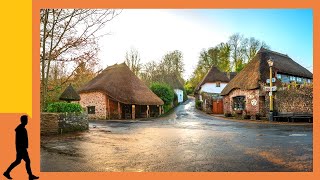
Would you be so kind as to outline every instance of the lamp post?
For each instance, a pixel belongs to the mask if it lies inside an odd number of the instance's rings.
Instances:
[[[270,72],[270,92],[269,96],[270,100],[269,106],[270,105],[269,120],[269,121],[273,121],[273,98],[272,85],[273,87],[272,80],[272,73],[273,61],[271,58],[267,61],[269,66]]]

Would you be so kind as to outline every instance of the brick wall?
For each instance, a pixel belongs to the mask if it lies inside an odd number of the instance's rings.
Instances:
[[[88,117],[91,119],[106,119],[107,112],[106,111],[106,98],[104,94],[100,92],[91,92],[89,93],[81,93],[80,95],[81,99],[80,101],[80,105],[87,110],[87,106],[95,106],[95,114],[88,114]]]
[[[260,90],[259,89],[253,90],[246,90],[234,89],[236,90],[232,90],[226,97],[225,95],[223,99],[224,105],[224,113],[231,114],[235,113],[237,112],[233,110],[233,97],[240,96],[245,96],[245,109],[247,114],[250,115],[255,115],[262,112],[260,112],[260,106],[259,108],[260,101],[259,94]]]

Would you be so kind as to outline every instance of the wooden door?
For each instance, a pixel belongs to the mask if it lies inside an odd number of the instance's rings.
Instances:
[[[213,100],[213,114],[223,114],[223,100],[221,99],[219,100]]]

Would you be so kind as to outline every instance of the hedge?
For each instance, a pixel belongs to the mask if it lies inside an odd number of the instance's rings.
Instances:
[[[59,102],[53,102],[55,103],[50,103],[47,108],[47,112],[60,112],[58,113],[63,112],[82,112],[83,110],[81,106],[80,105],[80,104],[75,103]]]

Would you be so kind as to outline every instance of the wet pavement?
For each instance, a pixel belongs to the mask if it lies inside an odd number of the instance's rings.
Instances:
[[[190,100],[176,108],[174,112],[166,117],[136,122],[132,121],[99,121],[91,122],[89,131],[74,134],[70,134],[51,137],[41,137],[41,171],[49,172],[66,171],[78,172],[117,171],[147,171],[156,172],[169,171],[173,172],[182,171],[199,171],[203,172],[210,171],[226,172],[271,171],[312,171],[312,152],[312,124],[303,125],[299,124],[293,125],[283,123],[279,124],[257,123],[227,120],[207,115],[194,109],[194,99]]]

